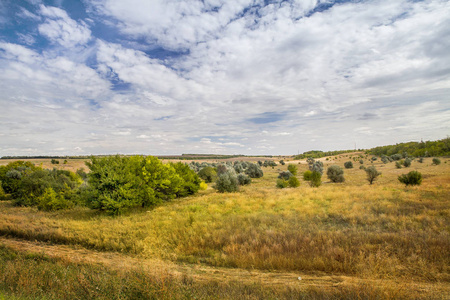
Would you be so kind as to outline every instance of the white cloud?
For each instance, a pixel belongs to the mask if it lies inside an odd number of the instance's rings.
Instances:
[[[56,7],[48,7],[41,4],[40,7],[40,12],[43,17],[45,17],[45,22],[38,26],[39,33],[43,35],[53,43],[57,43],[64,47],[68,48],[80,45],[85,45],[91,38],[91,32],[86,23],[82,22],[77,22],[70,18],[66,11]]]

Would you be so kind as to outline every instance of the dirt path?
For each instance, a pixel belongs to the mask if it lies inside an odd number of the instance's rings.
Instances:
[[[169,275],[177,277],[189,276],[195,280],[202,281],[218,280],[223,282],[232,281],[251,283],[259,283],[266,286],[279,287],[318,287],[322,289],[333,289],[340,285],[347,285],[352,286],[366,284],[372,286],[385,287],[395,285],[402,289],[413,289],[420,293],[436,295],[450,295],[450,286],[445,284],[396,280],[364,279],[356,277],[321,274],[310,274],[279,272],[266,272],[258,270],[252,270],[210,267],[202,265],[180,264],[158,259],[143,259],[112,252],[101,252],[90,250],[80,247],[75,247],[63,245],[52,245],[40,242],[33,242],[10,238],[0,237],[0,243],[17,251],[44,254],[49,257],[62,259],[69,262],[77,263],[100,264],[112,269],[140,269],[158,276],[165,276]]]

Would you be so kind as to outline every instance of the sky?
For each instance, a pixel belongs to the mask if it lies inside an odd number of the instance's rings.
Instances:
[[[172,155],[191,153],[266,155],[291,155],[311,150],[323,151],[372,147],[411,141],[443,139],[450,134],[450,1],[373,0],[39,0],[0,0],[0,156],[123,154]]]

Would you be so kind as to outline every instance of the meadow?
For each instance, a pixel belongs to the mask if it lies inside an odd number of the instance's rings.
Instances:
[[[35,299],[164,299],[227,299],[449,299],[450,292],[450,160],[443,157],[441,165],[432,165],[432,158],[425,158],[422,164],[415,159],[410,167],[398,169],[393,161],[385,165],[379,160],[373,161],[361,152],[321,158],[325,165],[322,185],[316,189],[303,180],[301,174],[308,168],[304,161],[286,161],[287,165],[263,168],[264,177],[252,180],[252,185],[242,187],[238,193],[217,193],[212,187],[195,195],[174,200],[150,209],[134,209],[119,216],[111,216],[82,207],[53,212],[40,211],[32,207],[15,207],[10,200],[0,202],[0,298]],[[275,188],[278,173],[286,170],[289,163],[297,164],[301,187],[281,189]],[[354,168],[344,169],[345,183],[331,183],[326,177],[326,167],[335,163],[342,167],[349,160],[353,160]],[[415,169],[423,174],[421,186],[406,187],[397,180],[398,176]],[[371,185],[367,182],[365,171],[360,169],[359,155],[363,156],[364,166],[374,165],[383,174]],[[83,166],[82,160],[68,160],[68,164],[55,167],[75,170]],[[50,160],[34,162],[51,167]]]

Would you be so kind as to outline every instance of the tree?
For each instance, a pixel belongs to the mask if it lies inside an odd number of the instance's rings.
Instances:
[[[373,183],[377,178],[377,177],[381,175],[381,173],[377,171],[375,167],[373,166],[371,166],[365,169],[367,175],[367,179],[371,185]]]
[[[420,185],[422,181],[422,175],[420,172],[416,171],[412,171],[407,174],[404,174],[398,177],[398,179],[400,182],[405,184],[406,186],[411,185]]]
[[[336,165],[331,165],[327,170],[327,176],[332,182],[336,183],[340,183],[345,181],[344,174],[344,172],[342,168]]]
[[[198,176],[202,179],[207,183],[213,182],[217,177],[217,173],[215,169],[213,167],[209,166],[203,168],[198,172]]]
[[[251,184],[251,179],[248,175],[244,174],[240,173],[242,174],[238,174],[237,177],[239,185],[247,185]]]
[[[288,170],[291,174],[295,176],[296,174],[297,176],[298,168],[297,166],[293,164],[289,164],[288,166]]]
[[[260,167],[261,166],[255,165],[257,164],[250,163],[245,171],[245,172],[249,177],[254,178],[258,178],[263,177],[263,172]]]

